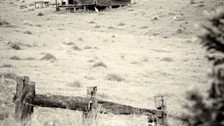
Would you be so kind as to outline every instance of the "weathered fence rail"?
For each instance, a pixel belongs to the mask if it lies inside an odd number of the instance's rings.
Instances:
[[[87,88],[87,97],[73,97],[57,95],[44,95],[36,94],[35,91],[35,83],[30,81],[28,77],[17,77],[16,80],[17,83],[16,92],[14,99],[16,105],[15,110],[15,116],[16,120],[22,123],[23,123],[30,119],[33,112],[33,110],[35,106],[44,107],[57,108],[68,109],[78,111],[82,111],[83,113],[83,119],[94,120],[96,117],[98,112],[99,113],[106,114],[111,113],[117,115],[129,115],[133,114],[138,115],[144,115],[148,117],[148,122],[149,126],[152,124],[155,125],[167,126],[167,113],[165,108],[166,108],[164,101],[162,97],[158,97],[162,99],[156,101],[156,108],[158,109],[151,109],[139,108],[107,101],[101,100],[96,98],[97,87],[96,86]],[[88,126],[91,124],[87,124],[83,123]]]

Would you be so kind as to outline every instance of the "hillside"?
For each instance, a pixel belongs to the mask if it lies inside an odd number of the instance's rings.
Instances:
[[[138,107],[151,108],[155,108],[153,97],[157,95],[166,95],[168,113],[174,115],[179,115],[183,111],[182,106],[187,102],[185,99],[186,91],[193,88],[197,88],[201,91],[206,91],[208,87],[207,82],[207,71],[210,70],[208,62],[206,60],[204,51],[194,38],[198,31],[194,25],[205,22],[204,10],[209,11],[223,4],[222,0],[195,0],[191,2],[187,0],[138,0],[137,3],[111,10],[109,9],[99,12],[78,10],[75,14],[64,10],[57,12],[53,6],[41,9],[35,9],[29,5],[32,1],[25,1],[25,2],[10,0],[0,0],[0,74],[12,73],[21,76],[29,76],[32,81],[36,82],[37,93],[44,94],[56,94],[70,96],[86,96],[86,86],[94,85],[98,86],[98,90],[97,97],[103,99]],[[77,112],[73,112],[66,110],[59,110],[36,108],[34,114],[33,125],[43,126],[47,121],[52,121],[59,125],[79,125],[81,122],[80,118],[81,114]],[[10,117],[13,113],[13,103],[9,100],[15,89],[15,85],[11,80],[7,80],[8,84],[1,82],[0,91],[0,112],[9,116],[9,119],[0,120],[0,125],[8,125],[13,122]],[[102,115],[99,118],[99,125],[106,126],[146,126],[145,117],[126,116]],[[173,126],[182,125],[170,118],[169,123]],[[28,7],[20,10],[20,5],[28,4]]]

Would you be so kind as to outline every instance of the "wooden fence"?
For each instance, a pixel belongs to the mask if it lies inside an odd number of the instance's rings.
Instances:
[[[111,113],[117,115],[129,115],[133,114],[138,115],[143,115],[147,116],[148,122],[147,122],[149,126],[153,125],[158,126],[167,126],[167,115],[165,102],[162,96],[155,97],[156,109],[151,109],[139,108],[120,104],[108,101],[101,100],[96,98],[97,88],[96,86],[91,87],[87,87],[87,97],[73,97],[57,95],[43,95],[35,93],[35,82],[31,82],[27,76],[22,77],[17,77],[16,80],[17,84],[16,89],[16,93],[13,100],[15,101],[15,119],[22,124],[26,122],[31,119],[31,115],[35,106],[46,107],[57,108],[68,109],[78,111],[83,111],[83,125],[90,126],[92,122],[96,119],[98,113],[106,114]],[[88,122],[88,124],[85,123]]]

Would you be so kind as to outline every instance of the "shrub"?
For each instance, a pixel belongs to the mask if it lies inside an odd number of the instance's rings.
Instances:
[[[193,103],[189,106],[187,106],[191,113],[186,115],[184,115],[184,121],[185,121],[191,126],[223,126],[224,124],[224,54],[224,19],[224,9],[217,9],[211,14],[214,16],[208,15],[210,16],[208,20],[210,24],[205,26],[205,25],[202,26],[203,32],[202,34],[198,36],[199,39],[204,48],[206,48],[207,51],[209,55],[207,57],[210,62],[212,62],[213,66],[212,67],[212,71],[210,75],[212,79],[211,85],[208,94],[205,99],[201,94],[196,91],[192,91],[187,94],[189,94],[187,98]]]

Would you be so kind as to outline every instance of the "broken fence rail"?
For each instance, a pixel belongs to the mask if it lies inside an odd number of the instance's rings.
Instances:
[[[56,95],[45,95],[35,94],[35,83],[30,81],[29,77],[25,76],[23,77],[17,77],[16,80],[17,84],[16,89],[16,93],[13,100],[14,100],[16,105],[15,110],[15,119],[23,124],[24,124],[25,121],[30,120],[31,116],[33,112],[33,108],[37,106],[39,107],[43,107],[58,108],[74,110],[83,112],[83,119],[93,120],[97,117],[96,116],[97,113],[101,113],[106,114],[111,113],[115,115],[129,115],[133,114],[138,115],[144,115],[148,117],[148,120],[149,126],[152,124],[166,126],[167,124],[167,116],[166,107],[164,101],[162,97],[160,97],[162,100],[157,101],[157,109],[151,109],[139,108],[107,101],[101,100],[96,98],[97,87],[96,86],[87,88],[87,97],[75,97]]]

